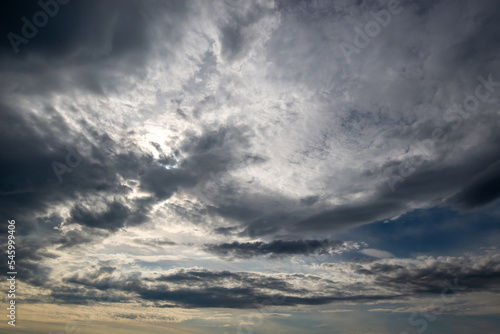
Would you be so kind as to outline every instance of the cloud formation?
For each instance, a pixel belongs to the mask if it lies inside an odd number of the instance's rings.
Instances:
[[[352,242],[345,242],[337,240],[331,240],[326,239],[322,240],[274,240],[268,243],[260,241],[242,243],[236,241],[231,243],[213,244],[208,244],[203,248],[207,251],[223,257],[246,258],[261,256],[279,257],[297,255],[309,256],[314,255],[327,255],[335,253],[340,253],[355,250],[361,247],[359,244]]]
[[[319,266],[322,270],[315,275],[293,274],[265,274],[246,272],[218,271],[196,268],[174,270],[156,277],[144,277],[137,273],[127,277],[118,277],[114,274],[116,267],[101,267],[97,270],[78,273],[64,279],[64,282],[82,286],[89,291],[81,290],[80,294],[83,299],[93,289],[109,292],[116,290],[127,292],[126,300],[138,298],[151,301],[164,302],[164,306],[243,308],[259,308],[263,302],[274,306],[319,305],[330,303],[346,304],[353,302],[371,303],[392,300],[402,302],[412,295],[429,296],[442,293],[443,289],[448,289],[452,293],[469,293],[485,291],[498,291],[500,280],[500,257],[498,253],[466,257],[422,257],[415,259],[385,259],[366,262],[340,263],[324,263]],[[74,302],[74,296],[58,292],[54,296],[68,302]],[[356,279],[346,277],[335,272],[341,272],[357,275]]]

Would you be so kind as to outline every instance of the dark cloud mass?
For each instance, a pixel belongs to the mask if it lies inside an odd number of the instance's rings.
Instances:
[[[296,255],[302,255],[306,256],[313,255],[321,255],[330,254],[345,247],[345,243],[341,241],[334,241],[325,239],[323,240],[274,240],[268,243],[259,241],[242,243],[237,242],[218,244],[209,244],[205,245],[205,250],[223,257],[249,258],[268,255],[272,257],[276,257]]]
[[[500,258],[497,254],[480,258],[430,258],[426,259],[420,263],[416,262],[409,266],[403,261],[392,263],[387,263],[373,262],[366,266],[360,265],[355,267],[355,271],[360,274],[372,276],[377,284],[381,286],[394,287],[398,287],[402,292],[409,289],[413,293],[441,293],[447,283],[455,282],[460,282],[460,289],[469,291],[480,290],[485,290],[498,292],[500,285]]]

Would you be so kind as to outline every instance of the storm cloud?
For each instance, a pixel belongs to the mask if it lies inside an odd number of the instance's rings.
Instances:
[[[207,251],[223,257],[250,258],[260,256],[280,257],[284,256],[299,255],[307,256],[314,255],[323,255],[342,252],[359,248],[361,246],[355,243],[324,239],[325,240],[274,240],[268,243],[260,241],[242,243],[238,242],[218,244],[208,244],[203,247]]]

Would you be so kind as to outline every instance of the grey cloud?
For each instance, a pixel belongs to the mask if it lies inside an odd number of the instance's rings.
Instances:
[[[242,126],[242,127],[227,125],[215,130],[208,129],[200,136],[188,135],[186,139],[182,142],[180,146],[183,152],[187,155],[186,159],[178,163],[178,168],[167,169],[160,167],[154,167],[147,170],[141,178],[141,188],[154,194],[160,199],[164,199],[169,197],[181,186],[188,188],[193,187],[201,182],[205,181],[222,172],[226,172],[234,168],[238,168],[239,164],[243,162],[247,164],[259,163],[262,158],[251,156],[247,156],[242,152],[248,145],[249,128]]]
[[[113,202],[108,205],[108,209],[102,213],[98,213],[92,212],[77,205],[73,208],[71,213],[73,222],[84,225],[89,227],[100,228],[111,230],[116,230],[124,226],[127,218],[130,214],[128,207],[118,202]]]
[[[180,34],[175,21],[182,20],[187,11],[186,3],[181,1],[159,2],[122,1],[118,7],[111,1],[82,1],[74,0],[65,5],[59,5],[58,13],[25,45],[21,45],[19,54],[15,54],[7,38],[2,39],[0,47],[0,71],[5,80],[13,84],[2,85],[2,97],[17,95],[24,99],[52,94],[70,94],[78,89],[99,95],[107,91],[112,94],[122,73],[130,77],[142,74],[155,40],[151,28],[155,23],[164,22],[159,15],[165,10],[173,17],[167,23],[171,25],[166,31],[173,36]],[[117,175],[137,178],[137,170],[147,164],[148,157],[135,150],[127,155],[118,156],[117,148],[123,148],[100,129],[96,129],[88,123],[81,112],[90,112],[83,106],[70,106],[76,121],[82,126],[85,133],[76,133],[59,111],[50,105],[42,105],[43,113],[36,115],[22,108],[15,100],[4,98],[1,106],[2,114],[0,122],[3,128],[0,142],[7,147],[18,148],[2,155],[1,207],[9,207],[8,212],[1,212],[30,224],[38,214],[43,214],[57,205],[80,199],[80,195],[103,192],[117,194],[126,194],[131,189],[118,184]],[[1,26],[5,36],[10,31],[20,34],[23,15],[30,19],[32,15],[41,9],[37,1],[29,1],[22,4],[14,3],[3,3]],[[90,148],[90,156],[84,156],[83,163],[70,174],[64,174],[64,184],[58,185],[51,165],[54,161],[64,163],[67,154],[65,146],[74,150],[83,146]],[[72,210],[83,224],[99,224],[98,219],[76,207]],[[118,213],[116,205],[108,207],[108,216],[113,218],[111,230],[124,225],[113,215]],[[132,209],[129,221],[136,224],[145,220],[147,213]],[[98,147],[89,139],[93,139],[98,143]],[[123,208],[122,217],[128,209]],[[22,132],[23,136],[15,136]]]
[[[319,200],[319,196],[309,196],[301,199],[301,203],[308,205],[312,205],[318,201]]]
[[[55,243],[59,243],[61,245],[57,248],[62,249],[69,248],[80,245],[95,242],[99,240],[99,238],[103,238],[109,235],[105,232],[100,233],[95,230],[88,229],[86,230],[78,230],[74,229],[76,230],[71,230],[63,234]]]
[[[251,287],[253,289],[267,289],[276,290],[282,292],[300,292],[301,290],[294,289],[292,286],[282,279],[275,277],[262,275],[258,275],[242,272],[218,271],[212,271],[204,269],[196,270],[191,270],[181,269],[174,273],[167,275],[162,275],[154,280],[158,282],[167,282],[182,285],[189,285],[196,284],[200,287],[204,287],[208,288],[220,285],[224,285],[229,283],[240,284]]]
[[[244,207],[239,205],[218,207],[212,210],[220,215],[240,222],[245,229],[239,235],[255,237],[275,234],[280,231],[303,232],[333,231],[394,217],[408,210],[408,202],[425,203],[437,206],[442,205],[449,205],[456,209],[467,210],[473,208],[479,208],[496,200],[499,194],[495,186],[497,179],[496,167],[500,158],[498,147],[499,137],[493,134],[488,142],[483,142],[470,151],[462,152],[463,162],[453,168],[438,161],[428,161],[421,156],[411,173],[400,175],[400,171],[408,172],[400,168],[406,161],[393,160],[371,170],[363,172],[360,179],[369,182],[377,181],[375,194],[363,200],[328,209],[316,195],[313,207],[308,208],[309,203],[303,199],[295,211],[266,213],[266,210],[254,211],[250,202]],[[450,155],[452,151],[449,147],[436,145],[429,151],[436,154]],[[427,130],[422,130],[422,136],[410,144],[413,150],[421,140],[427,139],[423,133],[431,134],[434,127],[426,125]],[[450,132],[449,143],[459,145],[459,138],[454,138],[456,132]],[[394,186],[392,191],[390,185]]]
[[[26,43],[19,46],[19,53],[15,54],[7,38],[3,39],[0,48],[0,67],[4,75],[10,78],[24,77],[23,91],[28,94],[41,94],[53,91],[69,91],[77,86],[96,94],[111,92],[118,86],[120,77],[126,72],[128,76],[140,76],[144,74],[145,66],[154,47],[156,36],[152,27],[159,24],[164,34],[169,35],[173,45],[182,33],[180,24],[188,11],[186,1],[150,1],[146,3],[135,0],[125,0],[118,6],[112,1],[89,1],[73,0],[65,5],[60,5],[59,12]],[[22,17],[27,17],[30,21],[33,14],[41,10],[36,1],[30,1],[23,5],[9,4],[2,11],[6,16],[3,22],[3,35],[12,32],[21,35]],[[39,59],[36,64],[25,61],[31,56],[36,54]],[[169,13],[170,20],[162,20],[163,13]]]
[[[446,282],[452,282],[456,279],[460,286],[469,291],[500,291],[500,254],[490,254],[490,255],[471,257],[453,257],[423,258],[418,261],[407,261],[403,260],[389,261],[375,261],[368,264],[353,265],[357,273],[369,276],[374,279],[374,284],[381,286],[385,288],[396,289],[413,294],[430,293],[441,293],[446,286]]]
[[[267,8],[262,4],[254,2],[249,2],[248,7],[243,5],[236,8],[226,7],[230,16],[230,21],[220,27],[220,37],[222,49],[222,55],[229,60],[235,60],[246,55],[250,45],[255,37],[251,30],[252,26],[258,25],[260,20],[266,17],[266,16],[276,14],[274,8]]]
[[[5,105],[5,123],[16,124],[27,132],[28,140],[15,139],[25,156],[5,156],[5,166],[45,166],[23,170],[7,167],[2,187],[10,195],[3,197],[3,203],[21,213],[27,205],[40,212],[54,205],[81,199],[81,193],[128,194],[132,189],[117,182],[120,175],[140,182],[140,188],[155,197],[146,203],[109,203],[102,215],[74,206],[72,219],[86,226],[101,226],[111,230],[146,222],[153,201],[167,199],[180,189],[202,186],[210,177],[247,165],[266,162],[266,157],[248,153],[255,133],[251,125],[206,129],[201,135],[185,134],[187,138],[177,148],[187,155],[177,168],[167,169],[158,164],[173,165],[178,159],[159,150],[160,158],[156,161],[136,147],[126,153],[118,153],[122,147],[102,131],[82,123],[88,133],[62,140],[61,135],[72,131],[54,107],[45,107],[51,122],[33,118],[42,130],[36,133],[17,107]],[[155,33],[165,31],[171,44],[178,43],[183,37],[182,20],[188,17],[193,4],[188,2],[150,2],[126,1],[118,7],[111,2],[81,2],[76,0],[60,8],[60,13],[25,47],[25,51],[39,55],[43,61],[36,65],[26,65],[23,56],[13,58],[5,47],[2,59],[14,63],[1,69],[18,82],[23,81],[22,73],[30,73],[36,82],[27,81],[18,91],[24,94],[44,94],[50,91],[64,92],[67,85],[63,78],[77,67],[83,69],[73,76],[96,95],[115,85],[104,73],[134,74],[133,70],[147,64],[148,55],[155,46]],[[440,164],[438,159],[424,163],[411,175],[396,185],[394,194],[386,191],[382,175],[388,168],[397,170],[400,160],[394,158],[373,170],[355,171],[360,175],[355,182],[348,182],[350,189],[341,189],[341,195],[363,190],[363,185],[379,187],[375,194],[358,202],[327,207],[318,195],[302,197],[298,210],[283,207],[270,211],[234,195],[241,190],[234,184],[214,194],[211,212],[240,223],[240,235],[255,237],[275,234],[283,230],[309,232],[341,229],[390,217],[407,211],[408,200],[424,205],[437,204],[456,194],[449,203],[461,208],[470,208],[493,202],[499,196],[494,187],[497,177],[492,173],[481,177],[476,175],[496,162],[497,151],[479,141],[476,154],[465,152],[456,167]],[[449,48],[448,54],[441,52],[427,59],[421,58],[433,49],[427,45],[403,45],[410,53],[400,58],[419,62],[423,75],[422,83],[399,78],[387,83],[386,94],[366,95],[375,102],[367,103],[365,97],[357,103],[337,105],[335,113],[324,114],[318,129],[322,136],[322,146],[308,145],[304,151],[306,155],[326,155],[329,141],[336,132],[342,144],[346,133],[351,141],[367,149],[373,142],[371,136],[375,132],[383,138],[408,143],[428,137],[436,123],[418,114],[422,110],[401,111],[402,101],[415,106],[435,100],[437,112],[444,111],[444,105],[473,90],[477,74],[495,70],[494,61],[480,61],[497,52],[495,21],[499,7],[488,1],[479,12],[487,13],[467,35],[460,29],[456,43]],[[317,3],[277,3],[273,9],[254,3],[237,8],[227,7],[227,21],[219,23],[222,56],[232,60],[241,59],[253,42],[252,30],[263,19],[281,10],[283,24],[269,40],[270,79],[279,80],[291,77],[314,88],[319,74],[317,64],[328,54],[321,48],[315,49],[330,27],[328,18],[349,14],[352,20],[364,19],[359,14],[381,8],[373,3],[328,3],[328,8],[317,8]],[[41,184],[54,175],[49,166],[52,161],[65,161],[64,144],[84,140],[86,134],[113,152],[108,158],[102,148],[90,142],[92,162],[87,159],[61,189],[48,188]],[[328,60],[328,66],[319,70],[331,79],[319,81],[331,98],[342,96],[342,90],[352,87],[353,97],[366,92],[374,83],[356,81],[357,72],[350,69],[354,82],[338,77],[340,69]],[[455,69],[467,59],[461,70],[467,80],[455,80],[437,87],[429,77],[434,64],[440,64],[446,61],[448,69]],[[447,4],[408,4],[403,15],[420,17],[422,25],[434,22],[437,10]],[[204,83],[213,74],[219,75],[215,50],[211,49],[202,56],[199,77]],[[32,13],[38,5],[24,7],[9,4],[12,14],[4,24],[5,28],[14,31],[20,27],[15,14]],[[388,45],[391,51],[400,35],[391,35],[395,27],[391,26],[373,42],[373,51],[380,45]],[[460,142],[460,133],[450,133],[448,142],[436,151],[437,156],[449,156]],[[424,85],[433,89],[418,97],[396,89],[403,80],[408,90]],[[297,37],[302,43],[296,46],[285,43],[289,27],[297,24],[301,16]],[[452,17],[463,15],[466,5],[459,3]],[[14,145],[10,134],[3,139],[5,146]],[[188,92],[196,82],[193,76],[185,88]],[[232,232],[214,225],[215,232],[226,233]],[[441,83],[449,72],[436,73]],[[181,110],[182,97],[176,99],[176,109]],[[133,30],[127,23],[133,19],[136,25]],[[337,48],[330,58],[338,60]],[[478,185],[464,181],[476,178]],[[362,60],[369,52],[368,48],[360,56]],[[186,117],[192,117],[189,111],[182,111]],[[321,111],[325,100],[318,101]],[[199,118],[201,110],[192,113]],[[298,63],[296,54],[303,55]],[[302,44],[307,50],[298,49]]]
[[[172,245],[176,245],[176,243],[166,238],[149,239],[145,238],[136,238],[132,240],[134,241],[134,242],[142,245],[158,247],[159,246],[164,246],[168,245],[168,246]]]
[[[186,307],[206,307],[255,308],[264,303],[277,306],[318,305],[330,303],[371,302],[397,300],[402,301],[411,296],[421,297],[430,294],[442,293],[444,288],[457,290],[448,293],[467,293],[481,291],[498,291],[500,279],[500,258],[497,253],[465,257],[443,257],[433,258],[377,260],[346,263],[322,264],[322,267],[331,270],[350,270],[366,279],[356,282],[339,282],[333,281],[324,276],[296,274],[264,274],[245,272],[215,271],[204,269],[179,269],[169,273],[154,277],[142,277],[138,272],[126,277],[114,275],[114,267],[104,266],[94,270],[75,274],[63,281],[68,284],[87,287],[78,294],[89,295],[93,288],[103,292],[122,291],[127,294],[124,300],[133,300],[137,296],[142,299],[159,302],[163,301]],[[54,294],[62,298],[64,294],[54,288]],[[67,302],[72,302],[72,297],[68,296]]]
[[[236,233],[237,230],[238,232],[238,227],[233,226],[231,227],[219,227],[214,229],[214,232],[218,234],[221,234],[227,236],[232,235]]]
[[[83,135],[74,139],[78,144],[70,143],[71,138],[60,137],[58,132],[51,131],[49,124],[56,126],[63,132],[71,131],[56,109],[47,109],[51,117],[44,119],[33,117],[30,121],[9,106],[3,105],[4,127],[10,122],[11,127],[5,127],[0,139],[6,147],[16,147],[20,148],[2,155],[2,195],[0,199],[5,216],[14,216],[23,221],[34,221],[37,216],[45,213],[56,205],[80,200],[87,195],[102,194],[120,196],[130,193],[132,189],[118,180],[120,176],[126,179],[138,180],[141,188],[150,193],[153,197],[134,200],[126,204],[117,199],[106,204],[106,209],[99,213],[77,204],[72,207],[70,221],[89,227],[107,229],[113,231],[125,226],[131,226],[143,223],[148,219],[148,212],[155,201],[170,197],[180,187],[191,187],[209,178],[210,173],[216,173],[233,168],[231,164],[239,157],[238,148],[247,146],[244,132],[234,128],[226,127],[218,131],[208,131],[200,137],[191,136],[181,145],[190,155],[177,169],[168,169],[158,166],[169,157],[163,157],[158,161],[134,147],[126,153],[103,154],[102,149],[96,146]],[[63,182],[58,185],[52,166],[53,161],[65,163],[68,152],[66,147],[73,148],[84,145],[90,148],[89,153],[81,154],[82,162],[71,174],[67,173],[63,174]],[[91,137],[100,136],[99,132],[91,127],[85,127]],[[11,130],[15,127],[24,133],[23,138],[16,138]],[[77,235],[73,233],[71,241],[68,236],[64,242],[75,243]],[[32,121],[38,123],[37,131],[31,125]],[[122,149],[118,143],[111,143],[114,147]],[[255,160],[244,158],[249,164]],[[105,141],[110,141],[109,137],[103,137]],[[206,170],[203,166],[212,166]]]
[[[260,241],[252,242],[237,242],[217,244],[208,244],[204,246],[204,250],[223,257],[248,258],[263,256],[279,257],[297,255],[311,256],[312,255],[323,255],[330,254],[334,251],[339,249],[346,244],[341,241],[334,241],[326,239],[322,240],[274,240],[268,243]]]
[[[364,223],[379,220],[387,217],[395,213],[405,207],[405,204],[395,201],[389,201],[375,200],[365,204],[341,206],[337,208],[323,212],[305,219],[296,223],[296,229],[300,231],[307,230],[332,230],[339,229]]]
[[[321,295],[313,294],[306,289],[296,289],[286,280],[295,279],[322,281],[319,277],[308,277],[301,275],[289,275],[281,278],[262,274],[239,272],[179,269],[176,273],[161,276],[155,279],[143,279],[148,282],[161,282],[154,285],[141,283],[140,275],[119,279],[106,274],[102,276],[96,273],[84,275],[76,274],[69,278],[65,279],[65,283],[71,283],[101,290],[118,289],[130,293],[137,293],[141,299],[159,302],[170,302],[183,307],[206,307],[239,308],[243,309],[252,308],[258,308],[262,305],[291,306],[302,305],[320,305],[335,302],[390,300],[394,299],[396,295],[359,294],[354,295],[335,292],[329,293],[324,291]],[[69,296],[65,300],[65,294],[55,291],[52,295],[67,302],[74,302],[74,296]],[[77,304],[82,302],[81,298],[76,298]],[[325,284],[331,284],[330,280],[325,280]],[[195,282],[197,287],[192,287]],[[134,299],[130,295],[128,299]],[[162,284],[167,281],[168,285]],[[85,290],[84,294],[89,294]]]
[[[408,209],[407,201],[426,201],[438,205],[449,205],[455,208],[466,210],[483,206],[496,200],[500,194],[495,186],[498,178],[497,171],[498,160],[500,156],[497,148],[498,138],[494,137],[492,141],[481,146],[481,150],[464,153],[464,163],[450,170],[449,166],[443,166],[425,161],[415,166],[415,170],[404,178],[400,176],[398,168],[400,162],[389,162],[374,172],[387,175],[378,186],[378,191],[375,195],[364,202],[340,206],[306,218],[295,223],[294,229],[301,231],[322,231],[335,230],[390,218]],[[373,171],[365,175],[373,178]],[[394,185],[394,192],[390,189],[389,184]]]
[[[500,195],[500,161],[498,161],[489,166],[483,171],[477,174],[468,185],[450,199],[450,203],[458,206],[462,208],[469,209],[483,206],[496,200]]]
[[[152,290],[146,290],[141,292],[141,297],[148,300],[161,301],[173,301],[187,308],[193,307],[228,308],[250,309],[255,308],[259,308],[263,305],[272,306],[321,305],[336,302],[347,302],[351,301],[366,302],[381,300],[388,300],[395,299],[395,296],[360,295],[354,296],[321,296],[307,297],[285,296],[281,294],[266,294],[261,292],[257,292],[250,288],[238,288],[213,287],[202,290],[183,289],[174,291],[170,291],[165,288],[160,288]]]

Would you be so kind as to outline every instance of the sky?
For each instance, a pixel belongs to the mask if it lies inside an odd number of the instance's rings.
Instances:
[[[6,0],[1,2],[0,85],[0,245],[5,253],[0,270],[7,276],[9,221],[15,220],[16,326],[8,324],[9,282],[3,281],[1,331],[7,333],[312,333],[367,334],[500,333],[500,116],[500,5],[499,1],[333,0],[183,0]]]

